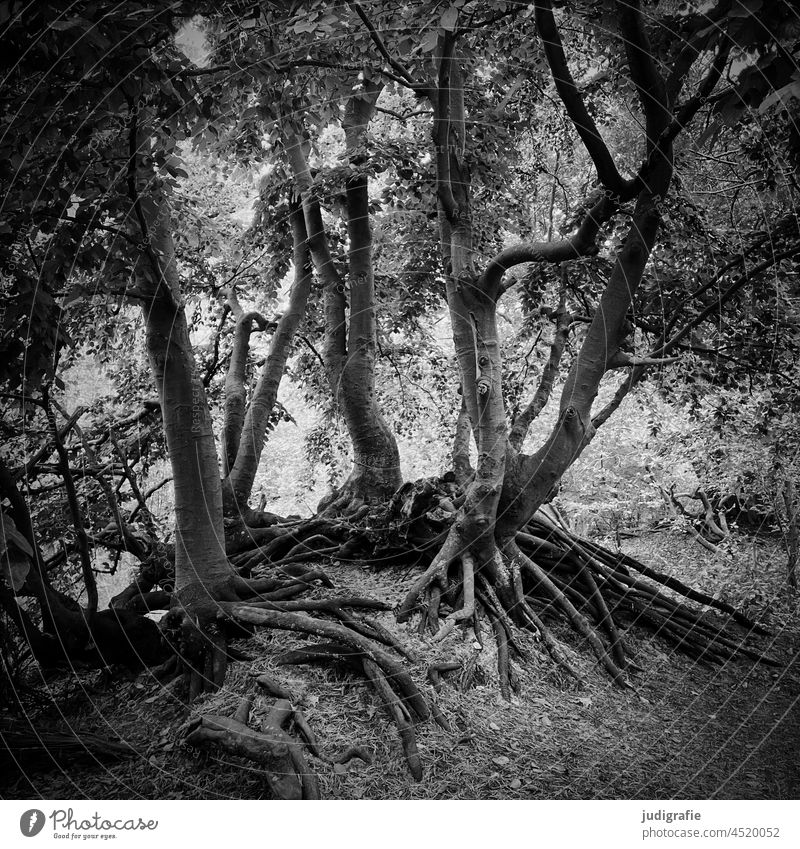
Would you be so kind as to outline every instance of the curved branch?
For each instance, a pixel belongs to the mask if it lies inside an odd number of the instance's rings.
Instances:
[[[70,471],[68,454],[59,433],[54,413],[50,402],[48,386],[42,386],[42,397],[43,407],[50,431],[59,459],[59,469],[64,480],[68,503],[77,539],[80,556],[82,573],[87,593],[87,613],[90,615],[96,612],[98,605],[98,594],[96,582],[92,568],[88,537],[84,525],[82,512],[79,505],[74,480]]]
[[[303,212],[300,202],[295,200],[291,204],[290,216],[294,243],[294,279],[287,309],[280,318],[271,341],[270,348],[244,418],[236,453],[231,463],[229,482],[239,508],[245,508],[251,492],[265,440],[268,423],[274,409],[280,383],[292,345],[293,338],[305,311],[313,280],[313,272]]]
[[[645,118],[647,140],[651,148],[656,145],[658,138],[670,119],[668,95],[665,81],[658,69],[654,60],[653,51],[646,33],[639,0],[617,0],[616,7],[619,20],[619,29],[625,48],[631,79],[636,88]]]
[[[544,46],[545,53],[558,94],[571,120],[594,164],[601,182],[605,188],[622,198],[631,198],[636,191],[636,181],[623,178],[617,168],[614,160],[584,102],[570,71],[559,32],[554,17],[550,0],[538,0],[535,4],[535,16],[537,27]]]
[[[234,463],[238,452],[244,420],[246,401],[245,378],[250,339],[254,323],[259,330],[264,330],[268,323],[258,312],[248,312],[238,315],[234,338],[234,342],[224,386],[224,398],[223,461],[224,466],[223,474],[227,474]],[[241,309],[236,301],[236,306],[230,306],[235,315],[237,306],[241,313]]]
[[[601,226],[611,218],[617,209],[616,201],[604,193],[587,213],[574,236],[554,242],[522,243],[502,250],[488,264],[482,276],[482,284],[486,292],[502,294],[508,288],[500,285],[502,277],[505,272],[516,265],[528,262],[542,262],[559,263],[597,253],[596,239]]]
[[[543,370],[539,384],[533,398],[523,411],[515,419],[509,432],[509,442],[516,451],[520,450],[531,423],[536,419],[547,404],[557,375],[561,358],[568,338],[572,317],[566,307],[566,273],[562,267],[562,282],[558,307],[555,314],[556,324],[548,361]]]

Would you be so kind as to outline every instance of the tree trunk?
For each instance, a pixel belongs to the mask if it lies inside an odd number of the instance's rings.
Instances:
[[[340,377],[340,401],[353,446],[354,468],[340,491],[340,497],[355,507],[360,503],[379,504],[388,499],[401,484],[399,454],[395,440],[378,407],[375,396],[376,329],[374,275],[368,189],[368,178],[364,175],[357,175],[348,180],[346,188],[347,225],[349,241],[348,266],[350,299],[347,353]],[[343,123],[349,159],[356,168],[365,158],[357,152],[364,144],[368,124],[373,114],[380,87],[367,82],[365,93],[352,97],[347,106]]]
[[[453,470],[457,485],[462,486],[467,485],[474,474],[470,459],[470,446],[472,438],[472,428],[462,389],[461,407],[457,420],[452,453]]]
[[[59,592],[51,586],[43,556],[37,541],[32,519],[25,499],[19,490],[12,474],[0,458],[0,492],[3,498],[9,502],[8,510],[19,532],[23,535],[34,555],[31,559],[31,567],[21,588],[13,595],[34,596],[39,603],[41,612],[43,629],[52,634],[66,634],[83,621],[80,606],[72,599]]]
[[[236,452],[231,464],[230,471],[223,483],[223,497],[225,516],[244,517],[246,523],[252,512],[248,504],[266,437],[268,423],[274,409],[280,383],[283,376],[295,333],[304,315],[313,280],[313,276],[303,213],[300,203],[293,201],[291,211],[294,248],[294,280],[287,309],[281,317],[274,332],[267,357],[254,390],[241,427]]]
[[[175,587],[179,600],[184,605],[213,598],[215,587],[228,581],[233,574],[225,552],[220,474],[211,418],[202,381],[197,373],[179,286],[169,209],[165,200],[161,200],[157,215],[148,223],[150,248],[142,259],[143,276],[153,297],[143,305],[147,350],[161,405],[163,425],[173,476],[175,522]]]
[[[224,425],[222,437],[222,449],[223,473],[225,477],[229,475],[238,455],[247,406],[245,384],[247,360],[250,348],[250,340],[254,321],[263,331],[264,327],[263,317],[254,312],[242,313],[237,317],[234,335],[234,341],[224,387]]]
[[[327,380],[333,397],[343,414],[353,448],[354,462],[352,471],[343,485],[320,502],[319,511],[346,512],[365,504],[383,503],[401,484],[399,454],[394,437],[382,416],[375,398],[374,376],[376,344],[374,276],[367,176],[356,174],[347,181],[346,206],[349,241],[349,272],[350,301],[348,322],[345,286],[333,262],[319,204],[313,194],[313,181],[298,133],[287,128],[285,135],[286,151],[302,200],[312,259],[324,288],[325,340],[323,355]],[[354,167],[358,167],[363,157],[361,151],[380,88],[368,81],[348,102],[343,123],[348,155]]]
[[[572,588],[547,573],[518,544],[517,534],[525,527],[593,436],[591,411],[603,374],[616,364],[614,357],[628,332],[627,316],[657,235],[660,218],[658,204],[668,189],[672,173],[671,138],[667,138],[661,91],[656,106],[642,103],[648,115],[648,162],[636,181],[621,181],[623,190],[634,185],[637,199],[632,224],[562,393],[558,421],[544,445],[531,457],[518,453],[529,423],[547,401],[569,325],[562,294],[555,340],[542,386],[514,432],[514,444],[509,440],[501,384],[501,360],[496,321],[496,302],[503,292],[502,277],[507,268],[522,262],[563,262],[598,252],[595,243],[600,227],[617,211],[618,199],[608,191],[596,197],[574,236],[557,242],[523,244],[501,251],[479,275],[474,268],[468,172],[464,162],[465,122],[463,64],[455,55],[455,35],[442,36],[438,82],[431,97],[434,109],[433,134],[443,255],[447,270],[447,296],[465,406],[474,429],[478,452],[477,470],[445,541],[427,571],[414,583],[399,609],[398,618],[405,621],[417,608],[419,597],[425,592],[424,622],[437,622],[441,595],[458,587],[450,585],[449,566],[460,559],[463,609],[452,612],[440,632],[441,637],[456,623],[474,618],[473,603],[467,599],[467,588],[480,579],[480,602],[509,634],[505,621],[546,631],[525,596],[536,589],[565,615],[575,629],[589,641],[595,654],[617,683],[623,685],[624,652],[606,603],[589,571],[580,569],[589,601],[610,640],[612,656],[574,602],[578,598]],[[650,70],[638,42],[631,61],[638,75]],[[501,680],[508,680],[507,660],[502,661]],[[602,179],[610,169],[597,166]],[[626,37],[639,39],[639,31]]]
[[[666,192],[671,178],[671,162],[665,158],[652,180],[651,187],[641,192],[637,201],[631,226],[583,343],[568,376],[561,396],[559,417],[548,439],[533,455],[513,454],[504,486],[497,531],[498,540],[509,539],[526,524],[591,440],[594,432],[590,413],[602,378],[626,334],[626,316],[642,278],[646,264],[655,241],[660,221],[657,198]]]

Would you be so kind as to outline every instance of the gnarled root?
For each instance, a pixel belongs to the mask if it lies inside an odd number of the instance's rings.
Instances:
[[[288,698],[277,698],[259,731],[250,729],[248,722],[253,702],[253,694],[242,699],[233,717],[218,716],[214,715],[197,717],[188,724],[186,738],[187,743],[198,746],[216,746],[231,754],[252,760],[264,768],[268,785],[277,798],[286,800],[307,799],[320,799],[318,777],[309,769],[300,744],[283,728],[292,718],[313,754],[317,744],[308,745],[309,727],[302,716],[299,724],[297,719],[299,712]]]
[[[461,556],[463,581],[463,607],[449,615],[434,637],[435,642],[443,640],[453,629],[457,623],[471,619],[475,613],[475,584],[474,561],[471,555],[466,552]]]
[[[366,656],[361,659],[365,676],[396,725],[398,730],[405,757],[411,773],[415,780],[420,781],[423,776],[422,764],[417,747],[415,734],[412,723],[412,719],[404,702],[396,696],[380,667]]]
[[[401,664],[385,652],[372,640],[341,624],[314,618],[299,613],[279,612],[242,604],[226,606],[229,614],[239,620],[262,626],[308,634],[318,637],[332,640],[346,646],[350,653],[363,655],[378,665],[388,679],[393,683],[409,710],[423,720],[428,718],[430,712],[425,699],[411,677]]]
[[[419,596],[435,584],[442,588],[446,586],[448,569],[451,563],[459,553],[460,546],[457,534],[451,532],[447,537],[443,545],[425,572],[415,581],[398,610],[397,615],[397,622],[407,621],[418,608]]]
[[[230,611],[231,615],[270,626],[330,639],[325,642],[317,642],[282,654],[278,660],[279,664],[344,663],[353,671],[362,673],[398,728],[401,744],[412,775],[419,781],[423,775],[413,727],[415,721],[426,719],[432,714],[427,702],[409,675],[400,665],[373,642],[372,636],[380,637],[381,633],[365,635],[351,626],[360,624],[347,615],[342,624],[316,619],[299,614],[269,610],[247,606],[234,606]],[[342,614],[342,606],[333,604],[326,611]],[[446,721],[438,711],[437,721],[447,726]]]
[[[516,635],[519,629],[530,629],[539,636],[552,659],[579,682],[581,677],[542,620],[545,613],[561,616],[586,642],[605,671],[620,687],[630,687],[625,673],[638,668],[628,658],[619,623],[644,625],[683,651],[706,662],[720,662],[738,656],[748,656],[770,665],[777,662],[745,644],[752,633],[766,633],[765,629],[725,603],[700,592],[625,555],[612,553],[598,544],[572,535],[554,509],[541,510],[515,537],[498,541],[495,555],[478,560],[462,543],[452,515],[440,505],[454,504],[446,487],[424,480],[399,489],[390,507],[393,517],[408,520],[405,532],[393,527],[395,539],[414,538],[409,554],[441,544],[426,570],[413,583],[396,614],[401,623],[420,611],[419,634],[431,631],[436,642],[444,640],[459,626],[475,630],[476,639],[481,638],[477,622],[482,614],[487,614],[498,646],[498,670],[502,694],[509,694],[513,677],[510,654],[519,647]],[[726,614],[732,621],[721,624],[664,592],[660,586]],[[443,603],[453,610],[441,621]],[[744,636],[735,632],[733,624],[747,629]]]

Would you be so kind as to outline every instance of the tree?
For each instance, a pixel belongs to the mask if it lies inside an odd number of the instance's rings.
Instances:
[[[65,660],[76,658],[98,618],[91,550],[114,545],[134,553],[146,568],[114,604],[128,611],[170,607],[162,629],[172,651],[163,673],[186,672],[190,696],[221,686],[232,651],[227,639],[257,625],[323,638],[292,655],[295,662],[341,661],[366,679],[397,724],[412,774],[421,774],[411,719],[425,720],[433,710],[394,652],[408,653],[379,623],[350,612],[385,609],[383,602],[360,598],[295,598],[328,575],[304,565],[312,554],[422,566],[397,614],[443,640],[459,625],[480,634],[480,616],[489,618],[496,639],[501,692],[510,699],[518,628],[536,631],[557,663],[577,675],[541,615],[553,607],[584,637],[613,681],[627,687],[628,666],[620,618],[643,622],[694,655],[717,662],[741,652],[770,663],[732,628],[760,629],[730,606],[569,531],[548,501],[595,434],[649,370],[668,367],[693,333],[729,310],[747,327],[737,296],[771,269],[787,269],[796,256],[796,223],[788,218],[776,250],[753,238],[742,269],[732,257],[711,268],[701,218],[674,188],[675,153],[695,116],[724,114],[756,55],[775,72],[749,105],[786,90],[784,57],[767,29],[750,27],[752,2],[724,3],[707,12],[668,15],[640,3],[518,3],[390,4],[336,7],[317,2],[204,11],[211,63],[195,67],[175,48],[175,32],[194,8],[138,3],[113,16],[96,3],[42,10],[27,29],[17,15],[6,24],[14,62],[3,121],[23,131],[2,150],[9,186],[7,239],[13,307],[4,325],[5,387],[24,421],[8,427],[28,450],[22,431],[31,400],[48,425],[48,443],[14,471],[2,471],[4,547],[8,566],[2,606],[34,647],[68,635]],[[66,413],[63,436],[54,415],[60,356],[69,346],[60,318],[88,339],[87,310],[106,327],[133,303],[141,308],[156,405],[173,474],[175,543],[167,547],[151,517],[137,536],[132,516],[150,514],[133,468],[139,460],[116,437],[130,418],[112,423],[108,439],[81,431],[77,413]],[[321,364],[328,395],[341,410],[354,451],[351,475],[309,521],[286,519],[250,506],[253,484],[293,342],[301,327],[322,337]],[[451,410],[455,430],[453,472],[402,485],[397,443],[378,401],[379,338],[406,347],[443,300],[448,309],[461,411]],[[248,282],[242,261],[203,256],[191,238],[190,138],[199,154],[264,168],[261,204],[248,238],[265,240],[270,256]],[[17,483],[56,451],[75,541],[68,555],[79,562],[87,593],[86,610],[50,586],[30,511]],[[280,730],[291,713],[282,690],[267,679],[263,686],[280,700],[260,736],[247,729],[248,703],[230,720],[213,716],[191,730],[198,742],[214,742],[266,764],[281,796],[316,795],[297,747]],[[510,301],[526,318],[553,321],[553,341],[535,393],[509,423],[506,398],[516,392],[505,370],[497,304]],[[223,304],[205,375],[199,369],[186,308],[187,291]],[[530,130],[542,116],[559,126],[567,167],[557,158],[545,212],[531,213],[547,142]],[[76,456],[81,456],[112,520],[101,536],[89,533],[75,483]],[[250,294],[273,293],[291,265],[295,277],[287,310],[273,321],[241,304]],[[526,433],[559,384],[564,354],[568,360],[555,426],[535,451],[526,451]],[[271,347],[249,392],[252,333],[272,329]],[[661,590],[661,585],[730,616],[721,628]],[[604,378],[618,368],[629,371],[603,410],[593,409]],[[619,126],[615,114],[628,93],[637,97],[636,128]],[[41,83],[50,72],[67,96],[48,110]],[[126,517],[110,481],[116,474],[136,500]],[[41,631],[15,599],[30,594],[40,601]],[[37,64],[50,47],[69,59],[42,75]],[[574,69],[591,70],[590,56],[602,57],[599,77],[576,83]],[[115,618],[129,638],[144,622],[118,612]],[[224,377],[219,339],[234,317]],[[673,269],[661,292],[654,260]],[[744,63],[730,88],[717,89],[736,63]],[[219,398],[219,451],[210,401]],[[547,240],[535,240],[537,221],[546,221]],[[557,212],[567,232],[555,239]],[[526,275],[506,276],[525,263]]]

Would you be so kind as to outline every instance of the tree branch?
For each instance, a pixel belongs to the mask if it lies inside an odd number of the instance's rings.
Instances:
[[[731,41],[727,38],[725,42],[719,49],[707,74],[698,87],[697,92],[679,108],[669,124],[663,131],[659,137],[657,145],[660,147],[674,139],[688,124],[697,112],[707,101],[720,78],[730,55]]]
[[[654,148],[660,135],[670,118],[668,97],[665,82],[654,61],[653,51],[646,33],[639,0],[617,0],[616,4],[619,20],[619,28],[626,52],[631,79],[636,88],[645,117],[646,131],[649,146]]]
[[[233,348],[225,381],[223,444],[223,476],[227,475],[234,464],[239,447],[244,420],[246,401],[245,378],[250,336],[254,325],[261,331],[267,328],[267,320],[257,312],[244,313],[236,301],[239,313],[235,331]],[[236,315],[236,309],[231,309]]]
[[[679,357],[657,358],[648,356],[640,357],[626,353],[618,350],[607,362],[607,369],[613,369],[631,367],[665,365],[676,362],[680,359]]]
[[[558,94],[571,120],[594,164],[601,182],[605,188],[624,199],[632,197],[635,193],[635,181],[625,179],[620,175],[612,156],[587,108],[571,74],[553,12],[550,0],[538,0],[535,4],[535,16],[537,27],[544,46],[545,53]]]
[[[433,100],[434,109],[433,136],[437,161],[437,195],[447,221],[451,224],[458,216],[458,208],[454,197],[451,176],[450,147],[450,72],[452,61],[453,37],[446,32],[444,38],[437,79],[437,84]]]
[[[539,384],[530,403],[514,420],[509,435],[509,442],[516,451],[520,450],[531,423],[536,419],[548,403],[559,369],[560,362],[569,334],[572,318],[566,307],[566,296],[567,290],[566,269],[563,265],[558,307],[554,316],[556,323],[548,361],[543,370]]]
[[[482,275],[482,280],[486,291],[501,294],[510,287],[501,287],[501,281],[505,272],[516,265],[528,262],[543,262],[558,263],[597,253],[596,239],[601,226],[611,218],[617,209],[616,201],[604,193],[588,211],[575,234],[571,237],[554,242],[522,243],[502,250],[490,261]]]
[[[662,363],[664,356],[677,349],[681,341],[695,328],[701,324],[717,311],[747,283],[756,275],[766,270],[778,262],[800,254],[800,244],[772,256],[743,274],[729,285],[725,291],[710,305],[689,321],[667,341],[660,340],[645,359],[653,359]],[[591,420],[595,429],[601,427],[613,414],[627,395],[641,380],[647,372],[649,366],[645,363],[635,365],[630,374],[620,385],[611,401]]]
[[[800,245],[796,245],[774,254],[748,271],[732,282],[720,296],[686,324],[667,341],[660,345],[647,356],[651,357],[661,357],[667,354],[695,328],[705,321],[716,312],[755,276],[768,269],[783,260],[800,254]]]
[[[96,582],[92,568],[88,537],[86,532],[74,482],[69,466],[69,459],[58,429],[54,413],[50,404],[49,389],[46,385],[42,387],[42,401],[45,414],[53,441],[59,457],[59,468],[65,484],[68,503],[76,534],[81,562],[82,572],[87,594],[87,613],[90,615],[96,612],[98,605],[98,594]]]
[[[493,24],[508,17],[514,17],[524,8],[524,4],[520,4],[516,6],[499,13],[491,17],[476,23],[470,22],[467,26],[456,29],[454,34],[457,38],[475,31],[487,28]]]
[[[350,5],[364,24],[368,31],[370,37],[381,55],[392,68],[406,81],[405,84],[415,90],[424,87],[416,81],[407,69],[398,61],[392,57],[385,45],[381,37],[367,15],[360,3],[351,1]]]
[[[335,402],[347,349],[345,314],[346,308],[344,291],[345,287],[333,261],[319,203],[313,194],[313,181],[300,134],[285,121],[283,128],[284,147],[295,181],[296,188],[301,199],[310,253],[324,292],[325,335],[324,354],[323,358],[326,376]]]

